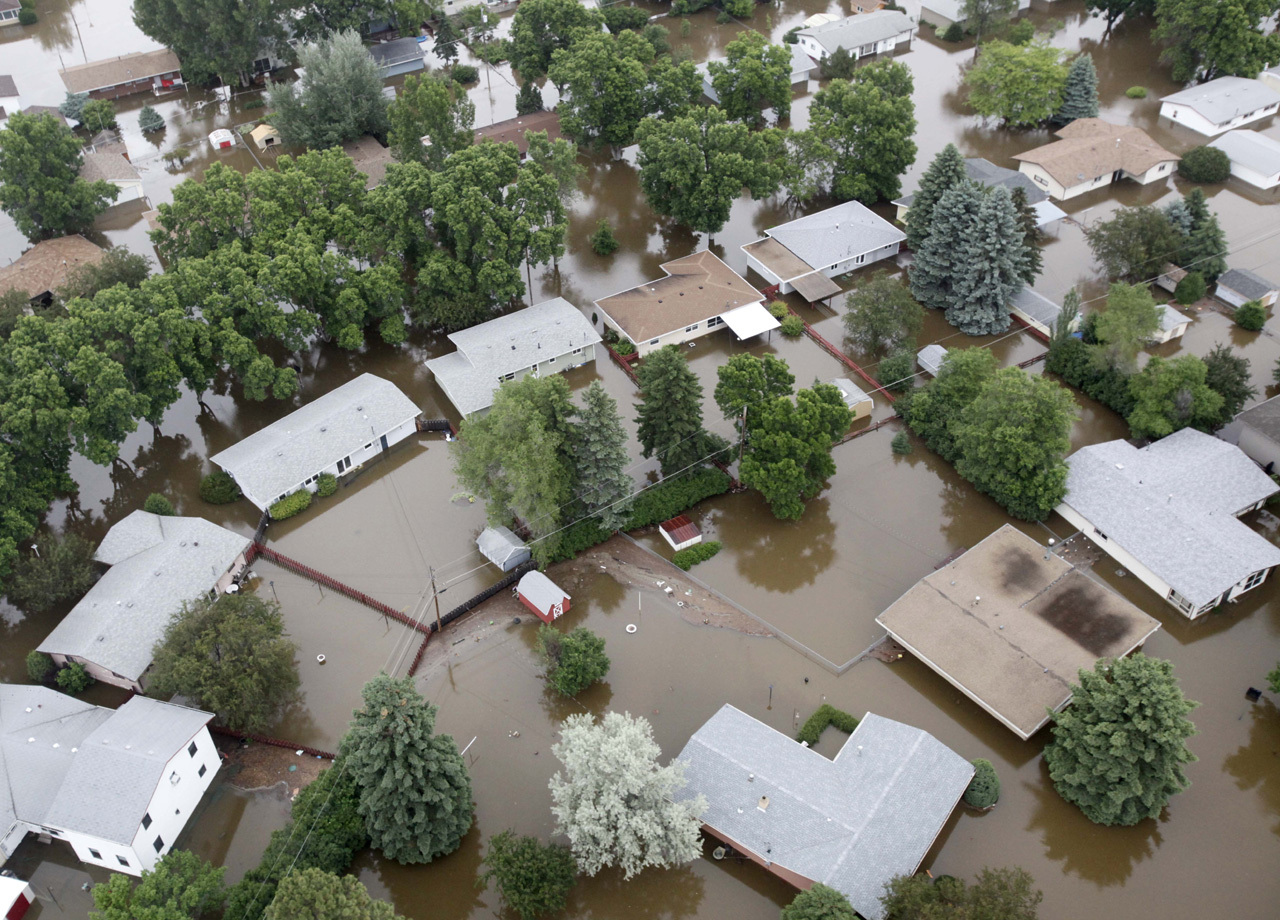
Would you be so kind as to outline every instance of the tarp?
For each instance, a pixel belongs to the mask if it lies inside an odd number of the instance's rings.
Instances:
[[[841,287],[831,279],[820,272],[816,271],[792,280],[791,283],[796,291],[810,303],[825,299],[841,292]]]
[[[779,327],[780,323],[761,303],[752,303],[734,309],[722,314],[720,318],[725,322],[739,339],[747,339]]]

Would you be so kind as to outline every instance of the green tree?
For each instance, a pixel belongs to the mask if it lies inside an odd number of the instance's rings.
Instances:
[[[1106,35],[1110,35],[1114,25],[1118,20],[1131,14],[1137,14],[1153,11],[1155,4],[1154,0],[1086,0],[1086,7],[1095,18],[1100,16],[1106,20]]]
[[[708,71],[721,107],[729,118],[755,125],[763,123],[763,108],[773,108],[779,122],[789,118],[792,97],[790,52],[785,46],[771,44],[762,33],[747,30],[725,47],[725,62],[713,61],[708,66]]]
[[[67,665],[58,671],[56,677],[56,684],[63,691],[73,696],[81,693],[95,682],[83,665],[76,661]]]
[[[1234,353],[1228,345],[1219,343],[1203,358],[1206,368],[1205,383],[1223,397],[1223,403],[1218,415],[1210,424],[1215,429],[1227,424],[1242,410],[1246,402],[1259,394],[1257,389],[1252,385],[1249,360]]]
[[[363,884],[353,876],[342,876],[316,868],[307,868],[286,875],[279,883],[274,897],[263,914],[264,920],[302,920],[306,918],[341,920],[401,920],[390,903],[373,898]]]
[[[1023,242],[1025,246],[1025,254],[1024,269],[1021,275],[1022,281],[1031,286],[1043,271],[1043,255],[1039,246],[1043,234],[1040,229],[1038,215],[1028,201],[1025,188],[1019,186],[1012,190],[1011,197],[1023,235]]]
[[[545,107],[544,99],[538,85],[531,79],[522,84],[518,92],[516,101],[517,115],[522,116],[530,115],[544,111]]]
[[[100,571],[95,561],[95,544],[75,533],[68,533],[60,538],[52,534],[39,540],[38,550],[33,549],[32,554],[22,556],[17,563],[8,590],[9,599],[27,611],[37,613],[46,611],[63,601],[82,596],[99,579]]]
[[[1188,273],[1175,285],[1174,298],[1179,305],[1192,305],[1206,296],[1207,288],[1204,278],[1199,272],[1192,271]]]
[[[547,681],[561,696],[574,697],[604,677],[609,670],[610,661],[605,652],[605,640],[584,627],[579,627],[563,634],[548,623],[539,627],[537,634],[537,651],[545,666]]]
[[[151,274],[151,261],[146,256],[133,253],[122,247],[115,247],[107,250],[98,262],[79,265],[69,273],[66,280],[56,293],[59,298],[66,301],[77,297],[91,299],[101,292],[121,283],[131,289],[138,289]]]
[[[579,869],[592,877],[605,867],[619,866],[627,880],[648,866],[669,867],[691,862],[701,854],[699,816],[707,809],[704,798],[674,802],[672,795],[684,785],[682,762],[675,761],[664,767],[658,765],[659,750],[647,719],[608,711],[599,724],[588,714],[571,715],[561,724],[560,739],[551,749],[564,768],[551,778],[552,812],[556,820],[556,834],[566,834]]]
[[[22,234],[33,242],[85,231],[119,194],[118,188],[102,180],[87,182],[79,176],[82,144],[61,119],[46,113],[35,115],[16,112],[9,116],[6,128],[0,130],[0,209],[9,214]]]
[[[615,34],[625,30],[642,30],[649,22],[649,12],[643,8],[626,6],[619,4],[611,4],[602,11],[602,16],[605,24],[609,31]]]
[[[458,30],[453,17],[445,15],[440,17],[435,32],[435,40],[433,47],[435,54],[448,64],[456,60],[459,55],[458,48],[462,41],[462,36]]]
[[[251,594],[237,594],[195,601],[173,616],[162,639],[156,643],[148,690],[154,695],[166,698],[179,694],[191,700],[193,705],[214,712],[221,723],[234,730],[256,732],[264,730],[283,707],[295,701],[299,681],[295,660],[296,646],[285,636],[283,619],[278,605]]]
[[[915,259],[909,274],[912,294],[922,305],[935,309],[946,309],[958,301],[957,282],[968,269],[967,258],[969,244],[975,238],[978,214],[982,206],[984,190],[974,182],[963,181],[943,193],[939,198],[930,218],[928,234],[915,254]]]
[[[553,844],[543,845],[536,837],[515,835],[512,831],[504,831],[490,837],[483,861],[485,869],[477,879],[477,886],[485,888],[493,881],[503,903],[523,920],[531,920],[558,913],[564,909],[575,880],[577,866],[568,848]]]
[[[1068,68],[1062,61],[1062,51],[1043,42],[1033,42],[1019,47],[999,40],[984,45],[977,62],[963,78],[969,89],[968,104],[982,116],[998,118],[1006,124],[1017,127],[1041,124],[1059,112],[1064,103],[1064,90],[1067,82]]]
[[[628,470],[627,438],[615,401],[598,381],[593,381],[584,393],[577,420],[572,429],[571,444],[572,463],[576,480],[576,497],[584,513],[596,517],[605,530],[616,530],[624,524],[634,483]]]
[[[590,236],[589,241],[592,249],[597,255],[606,256],[610,255],[618,249],[620,245],[606,219],[601,219],[596,228]]]
[[[555,51],[569,48],[581,37],[599,32],[602,21],[601,12],[586,7],[578,0],[525,0],[517,9],[512,21],[510,59],[522,82],[526,84],[546,74]]]
[[[457,84],[432,74],[412,75],[406,76],[401,92],[388,108],[388,142],[399,162],[422,162],[432,169],[439,169],[450,154],[473,144],[475,105]],[[423,138],[429,138],[429,143],[424,143]]]
[[[637,372],[641,401],[638,407],[637,434],[645,458],[658,455],[663,476],[673,475],[707,460],[722,444],[704,430],[702,411],[703,388],[701,382],[689,367],[678,345],[670,345],[649,354],[641,364]]]
[[[1164,264],[1177,257],[1183,245],[1181,234],[1162,210],[1148,206],[1119,209],[1110,220],[1096,223],[1084,232],[1096,261],[1100,263],[1110,278],[1136,282],[1154,278],[1159,274]]]
[[[1276,668],[1269,672],[1267,676],[1269,689],[1274,693],[1280,694],[1280,663]]]
[[[167,497],[159,493],[150,493],[144,503],[143,510],[153,514],[164,516],[172,516],[176,514],[174,507]]]
[[[133,5],[133,20],[140,30],[154,40],[174,50],[180,59],[184,76],[193,83],[202,84],[218,78],[229,84],[247,85],[254,72],[253,62],[262,56],[263,48],[274,48],[282,39],[280,7],[271,0],[138,0]]]
[[[1097,117],[1099,112],[1098,91],[1098,75],[1091,55],[1085,52],[1073,60],[1067,73],[1063,91],[1063,101],[1055,116],[1055,121],[1065,124],[1078,119]]]
[[[1037,920],[1039,905],[1043,898],[1042,892],[1034,888],[1034,880],[1025,870],[1015,867],[995,869],[983,868],[973,884],[950,876],[931,877],[927,875],[898,876],[889,882],[881,899],[886,916],[895,920],[942,920],[947,917],[956,920]]]
[[[1190,271],[1199,272],[1208,283],[1212,283],[1227,270],[1225,255],[1228,251],[1225,236],[1219,225],[1216,214],[1210,209],[1202,189],[1194,188],[1184,198],[1187,226],[1185,239],[1178,253],[1179,264]]]
[[[896,392],[904,392],[910,389],[914,382],[916,355],[913,350],[907,349],[892,352],[880,361],[877,376],[882,386]]]
[[[1129,285],[1117,282],[1111,285],[1107,298],[1107,309],[1094,315],[1093,334],[1098,344],[1099,354],[1108,367],[1131,374],[1138,353],[1153,337],[1160,327],[1160,310],[1146,285]]]
[[[91,132],[96,133],[117,128],[116,113],[114,103],[105,99],[89,99],[82,108],[80,118],[83,126]]]
[[[925,442],[927,447],[949,462],[955,462],[961,455],[958,438],[963,421],[963,411],[980,396],[997,371],[997,361],[988,349],[976,347],[965,349],[952,349],[948,351],[937,376],[913,394],[906,417],[909,425]]]
[[[145,870],[136,886],[133,879],[126,875],[114,874],[104,883],[92,886],[94,909],[89,912],[89,920],[192,920],[217,914],[226,898],[223,882],[225,867],[215,867],[188,851],[175,849],[161,857],[153,869]]]
[[[781,920],[855,920],[858,916],[843,893],[821,883],[817,883],[808,889],[800,892],[781,912]]]
[[[924,311],[911,295],[910,290],[899,280],[889,276],[884,270],[878,270],[868,279],[861,280],[847,298],[844,322],[846,335],[859,351],[868,354],[892,351],[912,345],[924,324]]]
[[[972,336],[1004,332],[1010,324],[1009,303],[1014,294],[1024,287],[1030,270],[1025,230],[1018,211],[1007,189],[998,187],[985,192],[974,219],[972,235],[965,242],[961,257],[964,267],[952,280],[953,300],[946,306],[946,319],[955,327]]]
[[[90,93],[73,93],[68,91],[63,102],[59,104],[58,110],[64,117],[76,122],[81,122],[84,107],[90,99]]]
[[[473,822],[472,788],[466,765],[452,736],[433,733],[437,708],[421,698],[411,678],[396,679],[381,673],[363,687],[363,706],[356,711],[339,747],[360,787],[359,813],[364,816],[373,847],[402,864],[429,862],[456,850]]]
[[[1267,22],[1276,12],[1272,0],[1157,0],[1155,7],[1156,28],[1151,37],[1166,44],[1160,60],[1172,64],[1172,75],[1175,82],[1205,81],[1221,76],[1232,75],[1251,78],[1277,57],[1277,36],[1264,34]]]
[[[935,157],[921,179],[905,218],[905,227],[908,247],[914,251],[918,251],[931,233],[934,211],[940,199],[946,192],[967,180],[964,158],[953,144],[949,143]]]
[[[1001,787],[999,777],[990,761],[983,758],[974,759],[975,774],[963,796],[965,803],[976,808],[988,808],[996,804],[999,798]]]
[[[1183,154],[1177,168],[1179,176],[1192,182],[1203,183],[1216,183],[1226,181],[1230,174],[1230,159],[1224,150],[1208,145],[1195,147]]]
[[[1175,680],[1171,663],[1137,653],[1129,658],[1099,661],[1094,671],[1079,671],[1080,685],[1072,687],[1072,705],[1052,715],[1054,737],[1043,753],[1056,789],[1063,798],[1079,807],[1092,822],[1107,826],[1131,826],[1145,819],[1158,817],[1171,797],[1189,786],[1183,767],[1196,759],[1184,742],[1196,732],[1187,716],[1198,704],[1187,700]]]
[[[1130,378],[1129,389],[1135,404],[1127,419],[1132,437],[1157,439],[1189,426],[1206,432],[1211,430],[1216,419],[1221,416],[1224,398],[1207,384],[1207,367],[1202,359],[1194,355],[1186,355],[1172,359],[1153,357],[1141,371]]]
[[[1240,305],[1235,311],[1234,318],[1237,325],[1248,331],[1261,331],[1266,323],[1266,309],[1257,299]]]
[[[743,413],[747,413],[749,429],[760,409],[782,396],[788,398],[792,395],[795,378],[785,361],[772,355],[756,356],[749,353],[739,353],[717,368],[718,382],[714,392],[714,400],[726,418],[733,422],[741,434]]]
[[[964,17],[966,29],[975,35],[979,43],[988,35],[997,29],[1006,20],[1016,15],[1018,8],[1018,0],[962,0],[960,10]]]
[[[28,678],[34,683],[44,683],[55,670],[55,666],[50,656],[37,650],[31,650],[26,655],[25,662]]]
[[[296,84],[272,83],[267,92],[268,103],[273,110],[272,122],[286,143],[318,150],[328,148],[367,134],[386,135],[388,130],[387,104],[382,94],[382,77],[377,65],[369,55],[356,31],[342,31],[314,43],[304,44],[297,50],[298,66],[306,72]]]
[[[528,159],[554,180],[558,196],[562,204],[567,206],[578,194],[578,183],[587,170],[578,164],[578,150],[572,143],[562,138],[551,141],[547,131],[525,131],[525,139],[528,144],[527,155]]]

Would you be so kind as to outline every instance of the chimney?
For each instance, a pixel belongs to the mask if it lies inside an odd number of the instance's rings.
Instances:
[[[758,809],[764,813],[767,809],[769,804],[769,800],[767,796],[762,796],[759,801],[758,805]]]

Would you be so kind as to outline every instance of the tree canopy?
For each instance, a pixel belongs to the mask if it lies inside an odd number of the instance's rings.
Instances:
[[[403,87],[388,109],[388,142],[399,162],[421,162],[433,169],[439,169],[449,155],[473,144],[475,105],[456,83],[433,74],[406,75]]]
[[[1091,55],[1084,53],[1076,57],[1071,63],[1067,73],[1063,91],[1063,101],[1053,120],[1064,124],[1082,118],[1097,117],[1099,112],[1097,71]]]
[[[531,920],[558,913],[563,910],[575,881],[577,866],[568,848],[553,844],[543,845],[536,837],[515,835],[512,831],[504,831],[490,837],[483,861],[485,869],[476,882],[486,888],[491,881],[495,884],[502,902],[523,920]]]
[[[1236,354],[1229,345],[1219,343],[1203,358],[1206,368],[1206,384],[1223,397],[1223,404],[1217,417],[1210,423],[1215,429],[1228,423],[1242,410],[1246,402],[1259,394],[1251,382],[1249,360]]]
[[[1150,342],[1160,327],[1160,310],[1146,285],[1130,285],[1117,282],[1111,285],[1107,298],[1107,309],[1096,314],[1093,323],[1093,331],[1102,358],[1110,367],[1126,372],[1133,370],[1138,352]]]
[[[1159,275],[1165,263],[1177,258],[1183,243],[1182,235],[1162,210],[1151,206],[1118,209],[1110,220],[1098,222],[1084,231],[1095,259],[1101,264],[1110,278],[1134,282],[1151,280]]]
[[[272,122],[286,143],[320,150],[369,134],[386,135],[388,127],[387,105],[382,93],[382,74],[355,30],[337,32],[317,42],[302,45],[297,52],[298,66],[306,72],[296,84],[272,83],[268,91],[268,103],[273,108]]]
[[[1014,45],[1001,41],[993,41],[983,46],[977,62],[963,78],[969,89],[968,104],[982,116],[997,117],[1010,126],[1029,126],[1043,123],[1058,113],[1063,106],[1069,68],[1062,61],[1062,52],[1046,43],[1034,42],[1023,45]]]
[[[1042,892],[1035,888],[1033,878],[1023,868],[983,868],[973,883],[951,876],[930,877],[924,874],[895,877],[886,887],[886,892],[881,898],[886,917],[896,920],[1037,920],[1039,905],[1043,898]]]
[[[924,439],[927,446],[945,460],[955,463],[961,455],[958,444],[958,437],[964,409],[978,399],[988,382],[997,374],[997,361],[988,348],[949,349],[936,377],[914,393],[908,409],[907,420],[911,428]]]
[[[808,889],[800,892],[781,912],[781,920],[855,920],[858,916],[842,893],[821,883],[817,883]]]
[[[44,612],[62,601],[80,597],[99,579],[99,568],[94,559],[96,545],[76,533],[68,533],[61,537],[53,535],[40,539],[30,554],[21,556],[15,566],[12,581],[7,590],[10,601],[29,612]]]
[[[718,382],[714,392],[714,400],[726,418],[734,422],[741,434],[742,411],[747,410],[749,429],[759,409],[779,397],[791,397],[795,378],[784,360],[768,354],[759,356],[744,352],[730,357],[728,361],[717,368]]]
[[[525,85],[546,74],[555,51],[567,49],[584,36],[599,32],[602,19],[599,10],[586,8],[579,0],[524,0],[517,9],[512,21],[510,61]]]
[[[913,344],[923,325],[924,311],[901,281],[888,275],[884,270],[878,270],[868,278],[861,281],[847,297],[844,321],[846,335],[860,351],[871,354],[896,350]]]
[[[160,858],[153,869],[144,871],[136,887],[133,879],[124,874],[114,874],[104,883],[92,886],[94,909],[89,912],[89,920],[192,920],[216,914],[227,897],[222,883],[226,868],[215,867],[186,850],[172,850]]]
[[[1280,56],[1280,40],[1274,32],[1265,33],[1266,23],[1276,12],[1273,0],[1155,0],[1156,29],[1152,33],[1153,39],[1166,43],[1161,60],[1172,65],[1172,78],[1178,82],[1205,81],[1221,76],[1231,75],[1251,78]]]
[[[610,666],[603,638],[584,627],[578,627],[563,634],[549,623],[539,627],[537,634],[537,649],[545,665],[548,684],[562,696],[574,697],[604,677]]]
[[[792,94],[791,77],[791,54],[785,45],[772,45],[762,33],[747,30],[725,47],[726,60],[708,63],[708,71],[721,108],[729,118],[757,126],[763,122],[763,108],[772,108],[779,122],[789,118]]]
[[[634,489],[634,482],[628,470],[627,437],[615,401],[598,381],[593,381],[583,394],[572,436],[573,465],[576,478],[575,493],[583,514],[596,516],[605,530],[618,529],[625,519],[629,504],[628,498]]]
[[[194,83],[206,83],[218,78],[231,85],[248,83],[254,71],[254,61],[283,42],[279,6],[271,0],[137,0],[133,5],[133,20],[143,34],[178,53],[185,78]]]
[[[650,353],[642,363],[637,373],[641,398],[638,408],[637,435],[645,457],[658,456],[664,477],[672,475],[704,462],[725,446],[723,440],[704,431],[702,411],[703,388],[701,382],[689,367],[679,347],[671,345]]]
[[[1135,407],[1127,417],[1132,437],[1158,439],[1186,427],[1193,427],[1209,433],[1221,414],[1225,398],[1207,384],[1208,368],[1202,359],[1194,355],[1185,355],[1170,359],[1152,357],[1141,371],[1130,378],[1129,388]]]
[[[905,226],[908,247],[917,252],[931,233],[934,211],[941,197],[949,190],[967,180],[964,158],[954,144],[949,143],[935,157],[922,177],[918,188],[914,195],[905,219]]]
[[[964,17],[965,28],[976,36],[979,42],[1011,17],[1015,16],[1018,10],[1018,0],[961,0],[960,11]]]
[[[401,920],[390,903],[373,898],[359,879],[349,875],[339,875],[312,867],[289,873],[280,881],[273,899],[263,914],[264,920],[330,920]]]

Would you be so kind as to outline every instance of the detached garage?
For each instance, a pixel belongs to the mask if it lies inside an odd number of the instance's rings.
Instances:
[[[517,592],[520,601],[546,623],[550,623],[570,610],[570,597],[544,574],[536,570],[523,575],[518,584]]]

